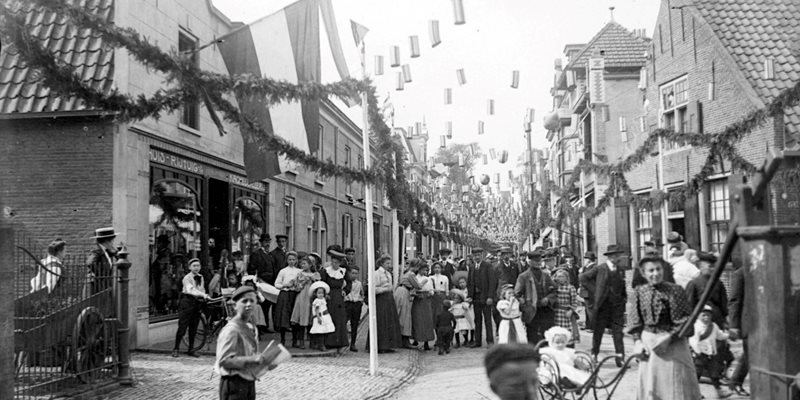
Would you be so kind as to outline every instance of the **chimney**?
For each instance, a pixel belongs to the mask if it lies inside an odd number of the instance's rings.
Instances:
[[[556,58],[554,61],[554,67],[556,71],[561,71],[562,69],[562,59],[560,58]]]

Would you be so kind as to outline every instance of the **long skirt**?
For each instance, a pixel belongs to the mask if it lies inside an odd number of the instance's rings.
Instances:
[[[291,329],[291,317],[297,296],[299,292],[293,291],[282,290],[278,296],[278,300],[273,310],[273,323],[276,330],[284,329],[287,330]]]
[[[500,344],[517,342],[515,343],[527,343],[527,334],[521,318],[507,319],[503,317],[498,328],[498,343]]]
[[[310,286],[301,290],[296,297],[290,320],[292,324],[296,324],[302,326],[311,326],[311,299]]]
[[[349,338],[347,326],[347,316],[343,298],[341,294],[341,290],[333,291],[332,289],[330,299],[328,302],[328,308],[330,315],[335,327],[335,331],[326,335],[325,340],[325,346],[332,348],[337,348],[344,347],[349,345]]]
[[[411,311],[412,307],[412,303],[410,299],[410,293],[405,286],[399,285],[394,292],[394,299],[398,314],[400,327],[401,327],[401,335],[408,337],[412,336],[412,316]]]
[[[435,339],[435,333],[431,302],[431,297],[416,295],[411,308],[412,320],[412,336],[416,341],[421,342],[431,341]]]
[[[377,328],[378,350],[386,350],[400,347],[402,345],[400,324],[398,316],[397,310],[393,296],[391,292],[387,292],[376,295],[376,312]]]
[[[687,340],[683,339],[673,341],[662,355],[657,355],[651,349],[669,334],[665,333],[655,333],[642,331],[642,342],[649,353],[648,360],[639,362],[639,379],[637,399],[642,400],[670,399],[679,400],[693,400],[700,399],[701,395],[694,365]]]
[[[442,313],[443,309],[443,302],[445,299],[445,295],[437,292],[438,293],[434,293],[431,299],[432,314],[434,319],[434,326],[435,322],[437,316]]]

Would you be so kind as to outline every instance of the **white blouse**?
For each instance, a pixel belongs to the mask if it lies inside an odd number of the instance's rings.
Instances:
[[[274,285],[276,289],[287,290],[293,290],[293,287],[296,283],[298,275],[301,271],[301,269],[296,267],[287,266],[279,271]]]

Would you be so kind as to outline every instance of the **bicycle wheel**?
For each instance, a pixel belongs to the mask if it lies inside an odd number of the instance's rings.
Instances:
[[[199,319],[193,348],[189,348],[188,338],[188,334],[184,335],[182,340],[182,344],[190,351],[197,351],[203,348],[206,343],[208,334],[210,330],[209,322],[205,314],[201,314]]]

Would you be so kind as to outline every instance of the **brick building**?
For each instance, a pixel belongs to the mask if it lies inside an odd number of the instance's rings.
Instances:
[[[133,345],[143,347],[173,338],[177,323],[174,306],[152,300],[165,274],[154,276],[151,266],[160,250],[169,254],[169,271],[179,271],[184,258],[198,255],[207,267],[217,262],[221,249],[249,254],[251,246],[261,232],[288,234],[290,249],[323,253],[327,244],[357,247],[360,266],[366,264],[366,211],[374,213],[376,251],[391,252],[391,214],[378,187],[373,189],[374,209],[364,210],[364,186],[334,178],[322,179],[299,168],[259,182],[248,182],[243,165],[243,140],[235,126],[226,126],[227,135],[221,136],[205,107],[188,103],[178,112],[131,123],[118,123],[109,112],[91,108],[76,99],[62,97],[42,85],[37,74],[21,62],[14,49],[4,45],[0,60],[0,192],[18,227],[43,247],[57,236],[68,242],[68,253],[83,253],[93,249],[93,229],[112,225],[132,254],[130,313]],[[58,49],[61,59],[71,64],[85,81],[107,92],[113,88],[132,95],[152,93],[164,86],[164,77],[141,65],[124,51],[107,46],[97,32],[76,29],[63,18],[26,7],[28,22],[34,27],[32,34],[50,49]],[[134,2],[104,0],[86,3],[94,13],[121,26],[130,27],[165,50],[192,51],[237,27],[207,1]],[[342,165],[363,166],[361,129],[332,102],[326,101],[319,106],[321,144],[316,156]],[[209,71],[228,73],[220,52],[213,45],[195,53],[198,66]]]

